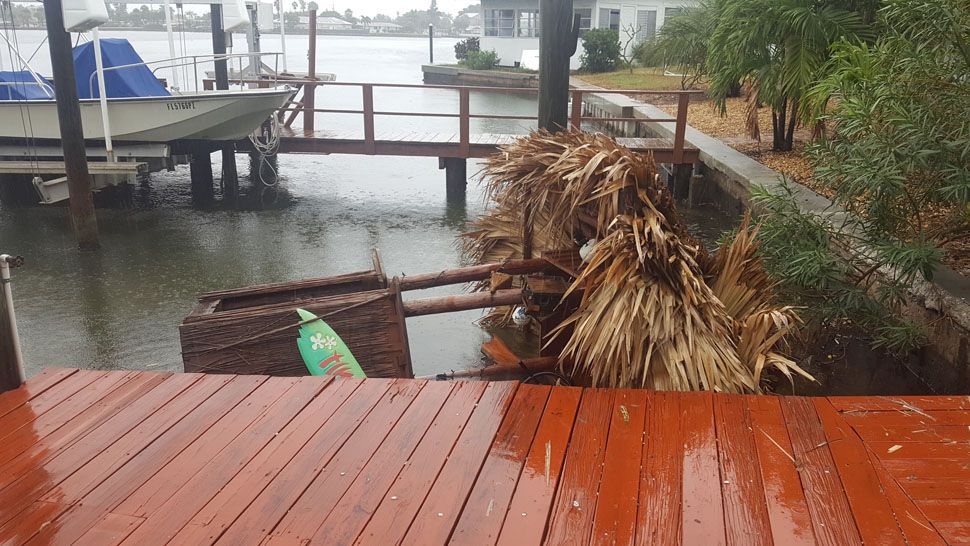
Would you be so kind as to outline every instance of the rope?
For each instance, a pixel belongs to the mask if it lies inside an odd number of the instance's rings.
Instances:
[[[255,150],[260,155],[257,169],[258,180],[266,187],[275,187],[278,183],[279,173],[267,159],[276,155],[280,145],[280,123],[278,118],[275,114],[270,116],[269,121],[269,131],[263,131],[261,127],[249,135],[249,139]],[[263,175],[263,169],[264,165],[272,171],[272,183],[267,182]]]

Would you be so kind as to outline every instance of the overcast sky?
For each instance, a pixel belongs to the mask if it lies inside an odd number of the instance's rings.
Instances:
[[[358,0],[354,1],[340,0],[317,0],[318,5],[321,10],[333,9],[342,13],[348,8],[352,10],[355,15],[366,15],[371,16],[381,13],[394,17],[399,13],[404,13],[413,9],[428,9],[431,0]],[[455,14],[460,10],[472,4],[478,4],[473,0],[438,0],[438,9],[451,14]]]

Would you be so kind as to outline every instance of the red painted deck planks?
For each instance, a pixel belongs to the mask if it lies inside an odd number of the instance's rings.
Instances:
[[[793,456],[793,450],[782,412],[779,398],[770,396],[756,396],[746,398],[758,460],[771,529],[771,534],[775,544],[783,545],[804,545],[816,543],[810,514]]]
[[[447,419],[465,419],[461,412],[470,413],[467,407],[473,405],[480,392],[473,393],[472,399],[467,396],[452,396],[458,384],[445,382],[429,382],[404,414],[348,488],[342,493],[334,493],[333,498],[339,497],[339,501],[323,505],[328,514],[311,538],[311,542],[322,543],[351,544],[368,521],[366,515],[372,514],[400,472],[407,470],[411,456],[434,422],[440,417]],[[360,514],[359,518],[347,518],[346,514]]]
[[[882,491],[879,479],[869,460],[868,453],[862,442],[827,399],[814,397],[813,402],[827,439],[829,448],[851,508],[862,540],[868,544],[893,545],[903,546],[906,542],[897,523],[898,516],[894,513]]]
[[[714,412],[721,473],[721,492],[723,499],[725,531],[727,544],[740,546],[773,545],[771,526],[767,510],[767,505],[751,420],[747,404],[748,397],[733,395],[714,394]]]
[[[955,521],[970,521],[970,499],[934,499],[932,500],[924,500],[919,502],[919,510],[930,520],[938,522]]]
[[[614,404],[614,391],[607,389],[586,389],[582,398],[575,422],[572,439],[568,448],[562,477],[553,507],[544,543],[552,545],[563,545],[567,544],[582,545],[588,544],[597,502],[597,495]]]
[[[535,385],[522,385],[518,390],[512,406],[507,413],[465,505],[449,540],[449,544],[495,544],[501,529],[513,494],[551,391],[551,387]]]
[[[970,397],[966,396],[839,396],[827,398],[839,412],[859,413],[869,411],[895,411],[899,410],[910,411],[914,408],[920,411],[941,410],[970,410]]]
[[[300,456],[295,457],[247,508],[245,513],[220,537],[218,542],[224,544],[241,544],[254,536],[271,534],[276,527],[281,531],[292,531],[294,536],[307,537],[316,529],[315,522],[319,522],[318,512],[312,512],[312,519],[308,521],[297,520],[291,509],[296,503],[310,501],[316,494],[324,494],[325,482],[321,477],[350,471],[363,465],[386,435],[425,384],[410,380],[392,380],[381,397],[362,421],[345,423],[351,431],[341,430],[340,443],[324,445],[327,449],[322,452],[311,452],[306,449],[302,450]],[[296,522],[294,527],[278,526],[283,519]],[[354,395],[366,394],[359,391]]]
[[[27,382],[17,389],[0,393],[0,418],[39,395],[69,376],[75,374],[78,370],[73,368],[69,369],[63,368],[47,368],[27,380]]]
[[[14,481],[0,491],[0,525],[15,516],[31,502],[67,478],[111,446],[121,446],[121,450],[132,449],[140,444],[139,437],[156,430],[163,420],[172,416],[177,419],[196,406],[200,401],[194,399],[199,397],[206,398],[232,378],[202,382],[200,375],[182,374],[173,377],[141,399],[134,410],[117,415],[86,435],[73,445],[71,450],[63,452],[48,460],[45,464],[17,476]],[[0,528],[0,541],[4,533]],[[165,404],[162,411],[158,404]]]
[[[487,387],[486,382],[456,382],[440,411],[434,418],[423,437],[414,440],[417,444],[400,466],[396,474],[392,466],[383,471],[378,467],[366,468],[317,532],[317,536],[336,543],[349,544],[356,540],[370,521],[378,517],[394,516],[403,504],[417,509],[469,419]],[[337,517],[348,513],[366,514],[371,517],[352,518]],[[387,539],[378,540],[369,539],[375,543],[383,543]],[[401,526],[410,523],[409,517]],[[382,524],[378,523],[372,529],[379,528]]]
[[[241,402],[263,385],[267,376],[235,376],[227,384],[200,403],[191,411],[141,448],[136,448],[123,453],[113,446],[94,459],[87,468],[83,468],[45,496],[43,500],[78,503],[68,513],[60,516],[55,524],[42,529],[31,542],[35,544],[71,544],[93,525],[103,513],[114,507],[198,438],[206,433],[225,416],[233,413]],[[270,384],[266,392],[272,397],[275,391]]]
[[[784,397],[780,400],[793,449],[793,453],[805,493],[817,540],[821,544],[845,545],[861,543],[861,539],[823,431],[811,399],[799,397]]]
[[[106,420],[162,382],[168,376],[161,374],[133,372],[133,377],[119,385],[108,394],[87,408],[66,418],[62,417],[58,427],[44,436],[32,435],[17,441],[6,441],[0,448],[0,475],[10,476],[17,474],[49,457],[74,440]]]
[[[143,518],[131,516],[108,513],[94,526],[85,533],[75,544],[82,546],[88,545],[93,546],[105,546],[111,544],[117,544],[124,540],[139,525],[145,520]]]
[[[100,378],[109,380],[107,372],[81,370],[54,385],[42,393],[4,415],[0,420],[0,441],[3,441],[25,427],[29,430],[37,418],[54,408]],[[115,381],[119,380],[112,373],[111,380]]]
[[[445,543],[474,484],[483,462],[511,407],[519,407],[517,393],[523,387],[511,383],[507,389],[496,391],[492,397],[486,392],[455,445],[421,505],[414,514],[409,527],[405,524],[395,528],[386,527],[376,544],[402,543],[423,544]]]
[[[609,433],[591,534],[591,543],[615,545],[633,544],[635,538],[640,479],[640,465],[642,453],[645,415],[647,411],[647,392],[643,390],[622,389],[617,391],[611,415]]]
[[[400,541],[448,460],[462,457],[462,439],[464,434],[487,436],[493,435],[501,420],[495,416],[504,414],[504,408],[510,401],[516,386],[515,382],[495,382],[491,383],[464,381],[458,383],[453,398],[460,396],[473,396],[477,392],[479,397],[470,404],[460,407],[451,420],[444,409],[414,452],[407,466],[407,471],[400,472],[357,538],[357,543],[372,544],[391,544]]]
[[[550,513],[582,393],[581,388],[563,387],[552,391],[509,506],[508,515],[499,536],[498,544],[512,546],[541,543]]]
[[[858,424],[851,428],[865,441],[886,441],[899,443],[910,442],[970,442],[970,426],[956,425],[897,425],[891,426]]]
[[[673,426],[681,426],[684,442],[682,494],[683,503],[682,520],[684,544],[701,544],[709,546],[726,543],[722,499],[720,492],[721,484],[713,410],[713,398],[711,393],[682,393],[680,401],[682,414],[679,423]]]
[[[204,505],[188,524],[178,521],[165,524],[182,527],[171,543],[182,544],[213,544],[234,523],[240,536],[266,536],[278,519],[270,510],[281,508],[270,500],[268,507],[260,504],[275,497],[283,501],[287,495],[297,495],[295,488],[304,486],[309,479],[304,472],[316,463],[325,462],[370,413],[392,384],[391,380],[370,380],[344,379],[333,383],[267,446],[232,478],[218,493],[212,493],[209,499],[203,499]]]
[[[640,500],[638,512],[636,542],[641,545],[680,544],[682,535],[681,512],[683,442],[680,427],[670,425],[679,421],[681,415],[678,394],[658,392],[648,396],[644,428],[644,438],[640,474]]]
[[[112,509],[113,513],[142,517],[146,517],[157,511],[179,490],[205,468],[211,472],[216,471],[214,461],[233,467],[249,461],[244,455],[259,449],[259,441],[276,432],[283,426],[325,387],[327,380],[288,378],[281,378],[262,384],[246,398],[191,444]],[[171,514],[170,508],[166,513]]]
[[[944,544],[943,539],[933,529],[930,522],[922,511],[902,489],[875,457],[869,457],[887,499],[896,515],[897,522],[911,545],[932,546]]]
[[[402,448],[409,454],[408,441],[417,443],[446,399],[453,385],[441,382],[405,384],[389,405],[394,406],[385,419],[365,421],[308,486],[277,525],[269,544],[281,539],[283,544],[291,541],[304,542],[312,540],[321,522],[332,512],[342,496],[365,470],[369,473],[385,471],[384,464],[392,464]]]

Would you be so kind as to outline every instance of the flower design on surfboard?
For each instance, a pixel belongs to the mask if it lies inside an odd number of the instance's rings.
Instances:
[[[360,378],[366,377],[361,367],[347,346],[337,333],[324,321],[312,313],[302,309],[296,309],[303,323],[299,331],[300,336],[297,340],[298,347],[305,364],[311,375],[320,376],[355,377]]]

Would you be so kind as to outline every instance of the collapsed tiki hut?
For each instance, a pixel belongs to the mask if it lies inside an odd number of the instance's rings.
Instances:
[[[574,270],[573,279],[560,301],[566,312],[557,326],[543,333],[542,344],[558,346],[561,367],[574,378],[594,386],[651,388],[663,390],[709,390],[725,392],[761,392],[765,368],[775,368],[790,378],[793,372],[811,378],[781,352],[784,340],[798,322],[793,309],[774,304],[771,284],[757,255],[757,229],[744,222],[734,238],[710,257],[678,218],[671,192],[660,182],[652,156],[632,152],[605,135],[576,132],[549,133],[540,131],[506,146],[487,160],[484,172],[490,206],[464,238],[463,247],[467,260],[481,264],[540,255]],[[498,309],[489,317],[493,325],[508,321],[511,312],[507,309]],[[585,260],[576,255],[582,247]]]

